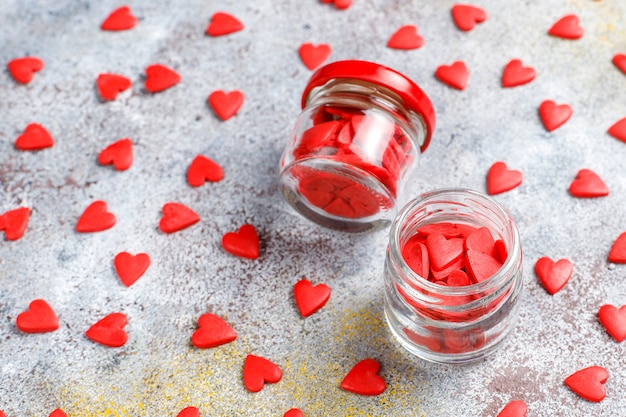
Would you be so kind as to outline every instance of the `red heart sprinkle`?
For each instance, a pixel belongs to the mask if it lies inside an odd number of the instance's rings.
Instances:
[[[230,14],[222,12],[217,12],[212,16],[211,21],[208,26],[206,32],[210,36],[214,37],[218,36],[227,35],[244,29],[244,25],[237,18]]]
[[[473,29],[477,23],[483,23],[487,18],[487,14],[483,9],[476,6],[464,4],[457,4],[452,7],[451,11],[454,22],[459,29],[465,31],[469,31]]]
[[[236,114],[244,102],[244,96],[242,92],[238,90],[235,90],[228,93],[221,90],[218,90],[213,92],[209,95],[208,102],[211,107],[218,117],[223,121],[227,120]]]
[[[10,241],[14,241],[22,237],[27,227],[30,216],[30,209],[25,207],[10,210],[1,215],[0,216],[0,231],[4,230],[6,239]]]
[[[256,355],[248,354],[244,362],[243,375],[243,381],[247,390],[251,392],[258,392],[263,389],[265,383],[277,383],[282,377],[282,371],[280,367],[267,359]]]
[[[618,342],[623,342],[626,338],[626,305],[620,307],[619,309],[612,305],[607,304],[602,306],[599,310],[598,315],[599,321],[609,334],[611,336]]]
[[[145,71],[146,72],[145,89],[152,93],[160,92],[174,86],[181,81],[181,76],[173,70],[161,64],[154,64],[147,67]]]
[[[446,281],[446,285],[451,286],[465,286],[473,284],[470,279],[464,271],[460,270],[456,270],[451,272],[448,277]]]
[[[423,278],[428,279],[430,269],[430,265],[428,251],[426,245],[422,242],[425,242],[419,234],[412,237],[402,248],[402,254],[403,258],[409,267],[416,273]]]
[[[294,296],[298,309],[303,317],[307,317],[318,311],[320,309],[326,304],[330,297],[331,293],[331,289],[325,284],[321,283],[314,286],[306,279],[302,279],[294,285]]]
[[[304,415],[302,411],[296,408],[292,408],[285,413],[283,417],[304,417]]]
[[[187,173],[187,183],[193,187],[198,187],[204,184],[206,181],[215,182],[221,181],[224,177],[223,169],[214,161],[202,155],[197,155],[189,166]]]
[[[186,206],[180,203],[171,202],[165,204],[162,209],[163,214],[158,227],[165,233],[173,233],[184,229],[200,221],[200,217],[195,212]]]
[[[619,53],[615,55],[614,56],[612,61],[616,67],[626,74],[626,54],[621,53]]]
[[[498,272],[502,266],[502,263],[490,255],[479,252],[478,251],[468,250],[466,254],[466,260],[465,264],[468,274],[473,282],[479,283],[490,278]]]
[[[329,44],[323,44],[315,45],[311,43],[303,43],[299,49],[299,55],[301,59],[304,64],[309,70],[313,70],[320,66],[331,54],[332,50]]]
[[[618,263],[622,264],[626,263],[626,232],[620,234],[613,244],[608,257],[608,261],[614,263]]]
[[[489,195],[499,194],[513,189],[519,186],[523,181],[523,175],[521,171],[517,170],[509,170],[505,162],[499,161],[491,166],[488,172],[487,179],[487,191]]]
[[[549,35],[565,39],[578,39],[582,37],[584,33],[583,29],[580,25],[578,16],[571,14],[573,15],[567,15],[558,20],[548,31]]]
[[[609,374],[607,370],[600,366],[592,366],[578,371],[566,378],[564,382],[571,390],[581,397],[589,401],[596,402],[602,401],[606,395],[606,391],[603,384],[608,380]]]
[[[525,402],[521,400],[514,400],[509,403],[498,413],[497,417],[526,417],[527,415],[528,408]]]
[[[494,238],[490,230],[486,227],[480,227],[466,237],[465,242],[465,247],[467,251],[471,250],[483,253],[491,256],[495,258],[496,257],[495,242]]]
[[[406,25],[401,27],[392,35],[388,41],[387,47],[394,49],[408,50],[417,49],[424,45],[424,39],[418,33],[417,27],[413,25]]]
[[[237,338],[237,334],[229,324],[217,315],[206,313],[201,315],[198,321],[199,328],[193,333],[191,340],[193,345],[198,348],[211,348],[232,342]]]
[[[437,270],[441,270],[449,266],[459,259],[464,255],[464,241],[460,238],[456,238],[446,239],[443,234],[436,232],[427,236],[426,245],[428,251],[429,259],[433,269]]]
[[[177,417],[199,417],[201,416],[199,411],[196,407],[190,406],[181,410],[177,415]]]
[[[98,157],[98,162],[102,165],[108,165],[113,164],[114,168],[119,171],[127,170],[132,165],[133,159],[132,142],[129,138],[125,138],[111,144],[101,151]]]
[[[548,257],[540,257],[535,264],[535,271],[547,292],[552,295],[556,293],[562,289],[571,277],[573,273],[573,264],[567,259],[561,259],[555,262]]]
[[[27,84],[32,80],[34,72],[38,72],[44,67],[44,63],[41,59],[34,57],[24,57],[11,60],[8,64],[8,69],[13,78],[18,82],[23,84]]]
[[[502,77],[502,82],[501,80],[502,87],[514,87],[526,84],[535,79],[536,75],[535,69],[531,67],[524,67],[521,60],[517,59],[513,59],[505,66]]]
[[[132,83],[130,79],[120,75],[107,73],[103,73],[98,76],[96,83],[100,96],[105,100],[115,100],[118,94],[119,93],[124,91],[131,87]]]
[[[356,394],[372,396],[378,395],[384,392],[386,388],[386,383],[384,379],[378,375],[380,367],[379,362],[374,359],[369,358],[360,361],[352,368],[344,378],[340,385],[342,389]]]
[[[539,115],[546,130],[552,131],[558,128],[567,122],[573,114],[572,108],[567,104],[557,105],[553,100],[547,100],[542,102],[539,108]]]
[[[613,124],[610,128],[609,127],[608,133],[617,139],[626,142],[626,117]]]
[[[259,240],[257,232],[254,226],[250,224],[244,224],[239,228],[238,232],[229,232],[224,235],[222,239],[222,245],[224,250],[236,256],[252,259],[258,259],[260,250],[259,247]]]
[[[588,169],[580,169],[578,172],[575,180],[570,184],[569,191],[572,196],[580,198],[589,198],[600,197],[609,195],[609,190],[601,177],[594,172]]]
[[[145,273],[149,266],[151,261],[149,255],[144,253],[139,253],[133,256],[133,255],[127,252],[119,252],[114,259],[114,265],[117,273],[124,286],[129,287],[133,284]]]
[[[64,411],[58,408],[53,411],[53,412],[49,414],[49,417],[67,417],[67,416]]]
[[[17,316],[16,325],[21,332],[30,333],[39,333],[50,332],[59,329],[59,323],[55,312],[47,302],[41,299],[36,299],[31,302],[27,311],[22,312]]]
[[[82,233],[86,233],[103,231],[109,229],[115,225],[116,219],[112,213],[108,212],[106,202],[99,200],[95,201],[87,207],[79,219],[76,226],[76,231]]]
[[[339,10],[344,10],[348,8],[352,5],[352,0],[334,0],[335,8]]]
[[[134,28],[137,23],[137,18],[132,14],[131,9],[127,6],[123,6],[116,9],[105,19],[101,25],[101,30],[112,31],[119,31],[128,30]]]
[[[54,145],[54,141],[50,133],[41,125],[36,123],[32,123],[27,125],[22,135],[18,137],[15,143],[16,148],[23,151],[32,150],[38,150],[51,147]]]
[[[121,347],[127,342],[128,336],[124,329],[124,328],[128,322],[126,316],[122,313],[117,312],[109,314],[91,326],[86,332],[86,336],[93,341],[109,347]]]
[[[440,81],[449,86],[460,90],[464,90],[468,82],[469,72],[466,64],[462,61],[457,61],[450,65],[443,65],[438,67],[435,73],[435,75]]]

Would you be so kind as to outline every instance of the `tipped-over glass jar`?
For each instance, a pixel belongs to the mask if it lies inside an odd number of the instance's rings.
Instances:
[[[302,97],[302,111],[280,162],[280,188],[287,202],[305,217],[323,226],[348,232],[362,232],[376,230],[388,226],[396,214],[397,208],[401,203],[403,189],[417,166],[419,157],[429,144],[435,124],[435,113],[429,98],[414,82],[399,72],[378,64],[362,61],[338,61],[322,67],[311,76]]]
[[[515,325],[522,286],[522,250],[517,228],[508,211],[496,201],[478,192],[462,189],[445,189],[427,193],[412,201],[403,208],[391,227],[384,269],[385,295],[385,313],[390,329],[402,346],[417,356],[430,361],[444,363],[464,363],[480,359],[492,352],[500,345]]]

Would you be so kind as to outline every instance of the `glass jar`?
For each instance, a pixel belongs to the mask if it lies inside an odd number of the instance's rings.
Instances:
[[[515,325],[523,282],[522,271],[522,250],[518,230],[508,211],[493,199],[480,193],[464,189],[443,189],[424,194],[405,206],[391,226],[384,270],[385,317],[393,334],[403,347],[417,356],[430,361],[444,363],[463,363],[481,359],[495,350],[503,341]],[[458,225],[458,230],[487,227],[495,241],[500,241],[503,245],[500,249],[501,265],[495,274],[468,285],[458,286],[448,286],[433,282],[415,272],[408,264],[402,252],[408,241],[427,225]],[[467,269],[469,260],[467,253],[463,260]]]
[[[396,71],[378,64],[362,61],[338,61],[318,69],[311,77],[303,93],[301,113],[280,162],[280,188],[287,202],[306,218],[326,227],[349,232],[373,231],[388,226],[396,214],[396,208],[400,205],[404,187],[416,168],[420,156],[429,144],[435,124],[435,113],[429,98],[413,81]]]

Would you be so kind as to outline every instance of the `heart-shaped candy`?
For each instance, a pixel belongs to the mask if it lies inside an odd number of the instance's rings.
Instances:
[[[128,138],[124,138],[109,145],[98,154],[98,162],[102,165],[108,165],[113,164],[114,168],[119,171],[127,170],[132,165],[133,159],[133,152],[132,141]]]
[[[413,237],[406,243],[402,249],[402,256],[407,265],[416,273],[423,278],[428,279],[430,270],[430,265],[428,251],[426,245],[424,244],[425,240],[418,234]]]
[[[386,383],[384,379],[378,375],[380,368],[379,362],[374,359],[369,358],[360,361],[350,370],[341,382],[340,387],[345,390],[356,394],[372,396],[381,394],[386,390]]]
[[[579,170],[575,179],[570,185],[569,190],[570,194],[579,198],[589,198],[600,197],[609,195],[609,190],[601,177],[594,172],[588,169]]]
[[[161,64],[154,64],[147,67],[145,71],[146,75],[145,86],[146,90],[152,93],[160,92],[174,86],[181,81],[181,76],[175,71]]]
[[[263,389],[265,383],[277,383],[282,377],[282,371],[280,367],[267,359],[252,354],[248,354],[245,360],[243,370],[243,379],[244,385],[249,392],[258,392]]]
[[[452,7],[451,11],[454,22],[459,29],[463,31],[469,31],[473,29],[477,23],[483,23],[487,18],[487,14],[483,9],[476,6],[464,4],[457,4]]]
[[[10,210],[1,215],[0,216],[0,231],[4,230],[6,239],[10,241],[14,241],[22,237],[27,227],[30,216],[30,209],[25,207]]]
[[[67,417],[66,413],[62,410],[58,408],[52,411],[49,415],[49,417]]]
[[[105,100],[115,100],[118,94],[130,88],[132,84],[131,80],[127,77],[115,74],[103,73],[98,76],[96,83],[100,96]]]
[[[138,253],[137,255],[133,255],[127,252],[119,252],[114,259],[114,266],[119,277],[123,284],[127,287],[129,287],[133,284],[145,273],[149,266],[151,261],[149,255],[145,253]]]
[[[552,295],[561,290],[569,280],[573,273],[573,263],[567,259],[561,259],[555,262],[548,257],[540,257],[535,264],[535,271],[547,292]]]
[[[12,77],[19,83],[26,84],[32,80],[34,72],[40,71],[44,66],[44,62],[40,59],[36,57],[24,57],[11,60],[7,66]]]
[[[340,10],[344,10],[348,8],[352,5],[352,0],[334,0],[334,4],[336,9]]]
[[[315,45],[312,43],[303,43],[299,49],[299,55],[301,59],[304,64],[309,70],[313,70],[320,66],[331,55],[332,51],[331,47],[327,44],[323,44]]]
[[[491,166],[488,172],[487,179],[487,191],[489,195],[499,194],[513,189],[519,186],[523,181],[523,175],[521,171],[517,170],[509,170],[505,162],[499,161]]]
[[[137,23],[137,18],[132,14],[131,9],[127,6],[123,6],[116,9],[105,19],[101,25],[101,29],[107,31],[119,31],[128,30],[134,28]]]
[[[578,16],[571,14],[573,15],[567,15],[561,18],[556,22],[553,25],[548,31],[549,35],[565,39],[570,39],[572,40],[582,38],[584,31],[580,24]]]
[[[457,61],[450,65],[443,65],[436,68],[435,77],[445,84],[459,90],[464,90],[467,84],[469,76],[469,72],[466,64],[462,61]]]
[[[433,270],[441,270],[447,267],[464,256],[464,240],[460,238],[452,238],[448,239],[442,234],[438,232],[435,232],[428,235],[425,243],[427,248],[430,262]]]
[[[471,285],[472,281],[464,271],[460,270],[453,270],[448,276],[446,281],[446,285],[451,286],[464,286]]]
[[[298,309],[303,317],[307,317],[318,311],[320,309],[326,304],[330,297],[331,293],[331,289],[325,284],[321,283],[314,286],[306,279],[302,279],[294,285],[294,296]]]
[[[526,417],[527,415],[528,408],[525,402],[521,400],[514,400],[509,403],[498,413],[497,417]]]
[[[159,228],[165,233],[173,233],[184,229],[200,221],[200,218],[194,211],[181,203],[169,202],[162,207],[162,211],[163,215],[159,224]]]
[[[626,341],[626,305],[621,306],[619,309],[612,305],[608,304],[602,306],[599,310],[598,315],[599,321],[609,334],[611,336],[618,342]]]
[[[180,411],[177,415],[177,417],[201,417],[201,415],[197,407],[189,406]]]
[[[557,105],[553,100],[544,100],[539,107],[539,115],[546,130],[552,131],[560,127],[569,120],[573,113],[572,107],[567,104]]]
[[[501,83],[502,87],[514,87],[526,84],[535,79],[536,75],[535,69],[531,67],[524,67],[521,60],[517,59],[513,59],[505,66],[502,77]]]
[[[465,240],[465,247],[467,251],[471,250],[486,254],[491,256],[495,258],[497,257],[495,247],[495,240],[490,230],[486,227],[480,227],[468,235]]]
[[[260,251],[259,238],[256,230],[254,226],[250,224],[244,224],[239,228],[238,232],[229,232],[224,235],[222,239],[222,245],[224,250],[236,256],[251,259],[258,259]]]
[[[624,73],[626,74],[626,54],[622,53],[617,53],[619,54],[615,54],[612,60],[613,64]]]
[[[238,90],[234,90],[228,93],[222,90],[218,90],[211,93],[208,99],[208,103],[219,118],[224,121],[235,115],[243,104],[244,100],[244,94]]]
[[[108,211],[106,202],[99,200],[95,201],[87,207],[79,219],[76,226],[76,231],[82,233],[87,233],[103,231],[109,229],[115,225],[116,219],[114,215]]]
[[[296,408],[293,408],[289,410],[282,416],[285,417],[304,417],[304,415],[302,411],[300,409]]]
[[[37,299],[31,302],[28,309],[17,316],[16,323],[17,328],[23,332],[28,333],[39,333],[50,332],[59,329],[59,323],[55,312],[49,304],[45,300]]]
[[[608,257],[608,261],[614,263],[619,263],[621,264],[626,263],[626,232],[620,234],[613,244],[609,253]]]
[[[234,16],[230,14],[222,12],[218,12],[213,15],[209,24],[206,31],[208,35],[213,37],[227,35],[244,29],[243,23]]]
[[[607,370],[600,366],[590,366],[590,367],[582,369],[574,373],[565,379],[565,384],[574,392],[581,397],[589,401],[596,402],[602,401],[606,395],[606,390],[603,384],[608,380],[609,374]]]
[[[121,347],[127,342],[128,336],[124,329],[124,328],[128,322],[126,316],[122,313],[116,312],[106,316],[91,326],[86,332],[86,336],[93,341],[109,347]]]
[[[387,43],[387,47],[394,49],[408,50],[417,49],[424,45],[424,39],[418,33],[417,27],[413,25],[404,25],[391,35]]]
[[[198,187],[204,184],[206,181],[215,182],[221,181],[224,177],[224,172],[220,165],[209,158],[202,155],[197,155],[189,166],[187,173],[187,183],[193,187]]]
[[[609,128],[608,133],[617,139],[626,142],[626,117],[618,121]]]
[[[54,145],[54,141],[50,133],[41,125],[36,123],[32,123],[27,125],[22,135],[18,137],[15,143],[15,147],[20,150],[26,151],[33,150],[38,150],[51,147]]]
[[[228,323],[218,316],[210,313],[206,313],[201,315],[198,321],[198,329],[192,334],[191,341],[194,346],[198,348],[211,348],[232,342],[237,338],[237,334]]]
[[[498,272],[503,264],[492,256],[478,251],[469,250],[466,252],[465,263],[465,267],[472,282],[479,283],[484,281],[490,278]]]

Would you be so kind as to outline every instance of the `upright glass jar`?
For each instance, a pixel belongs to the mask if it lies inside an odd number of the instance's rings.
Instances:
[[[362,61],[338,61],[318,69],[311,77],[303,93],[301,113],[280,162],[280,188],[287,202],[305,217],[323,226],[348,232],[363,232],[383,228],[389,225],[396,214],[396,208],[402,203],[403,189],[416,168],[419,157],[429,144],[435,124],[435,113],[429,98],[414,82],[399,72],[378,64]]]
[[[385,316],[393,334],[403,347],[417,356],[430,361],[444,363],[464,363],[480,359],[492,352],[499,346],[514,327],[517,317],[520,295],[523,283],[522,270],[522,250],[517,228],[508,211],[496,201],[478,192],[462,189],[445,189],[424,194],[405,206],[391,226],[384,270]],[[407,263],[405,245],[420,231],[434,226],[454,225],[460,231],[486,227],[492,235],[494,240],[501,242],[501,266],[492,276],[461,286],[449,286],[436,282],[415,272]],[[469,267],[467,254],[460,263],[460,268]]]

